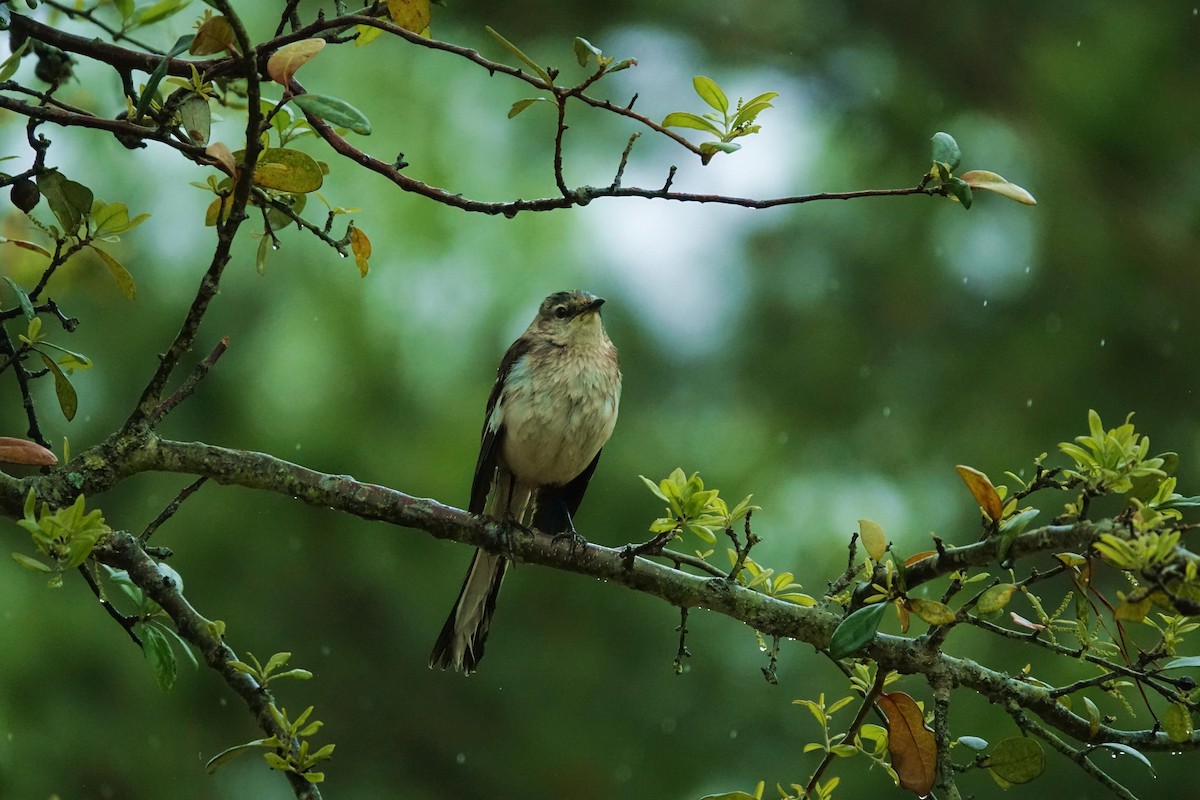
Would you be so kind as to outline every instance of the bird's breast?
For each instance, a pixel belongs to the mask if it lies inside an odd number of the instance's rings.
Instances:
[[[610,437],[616,422],[620,392],[620,374],[614,357],[606,353],[574,353],[569,347],[523,355],[510,372],[496,410],[504,432],[501,456],[506,466],[523,482],[538,485],[562,485],[572,480],[585,469]]]

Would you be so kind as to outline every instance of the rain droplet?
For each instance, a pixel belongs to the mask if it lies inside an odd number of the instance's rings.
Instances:
[[[1031,408],[1033,404],[1033,400],[1034,399],[1031,398],[1027,399],[1026,404],[1027,408]]]
[[[886,418],[890,417],[891,413],[891,411],[890,407],[884,407],[883,412],[883,416]]]
[[[987,307],[989,301],[985,299],[984,301],[983,299],[983,307]]]
[[[457,753],[456,760],[456,765],[464,765],[466,761],[466,757],[465,753]]]
[[[737,730],[730,730],[729,737],[731,739],[736,739],[738,734]]]
[[[1077,45],[1077,48],[1081,47],[1082,42],[1080,41],[1082,40],[1077,40],[1076,47]]]
[[[1104,347],[1106,343],[1106,339],[1102,338],[1100,341],[1100,347]]]

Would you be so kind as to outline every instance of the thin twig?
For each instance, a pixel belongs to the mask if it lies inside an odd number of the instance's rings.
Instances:
[[[139,541],[144,547],[158,528],[172,517],[186,500],[207,482],[208,478],[203,476],[191,483],[182,490],[145,529],[139,537]]]

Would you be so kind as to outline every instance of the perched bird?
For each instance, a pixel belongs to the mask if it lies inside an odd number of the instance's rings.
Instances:
[[[502,521],[528,525],[547,533],[575,536],[573,518],[616,421],[622,381],[617,351],[605,332],[599,312],[605,300],[583,291],[553,293],[543,301],[534,320],[503,356],[486,408],[480,451],[474,475],[468,511]],[[471,673],[481,660],[500,586],[510,562],[504,557],[477,549],[454,606],[431,653],[428,665]]]

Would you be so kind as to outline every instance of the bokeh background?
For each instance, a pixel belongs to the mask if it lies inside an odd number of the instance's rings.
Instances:
[[[733,97],[780,92],[741,151],[702,167],[673,143],[646,133],[633,150],[625,184],[658,187],[677,164],[676,189],[758,197],[914,185],[927,167],[930,134],[951,131],[964,150],[963,167],[994,170],[1034,192],[1036,209],[979,194],[972,210],[925,196],[821,203],[762,211],[626,199],[509,220],[462,213],[403,193],[309,141],[301,145],[333,166],[323,195],[353,212],[375,246],[369,276],[294,230],[257,276],[251,239],[242,242],[200,336],[198,357],[227,334],[232,346],[200,391],[163,424],[164,436],[262,451],[461,506],[467,499],[483,406],[499,357],[548,292],[580,286],[607,298],[605,319],[626,371],[621,418],[577,521],[583,535],[610,546],[643,539],[660,506],[637,477],[696,470],[733,501],[754,492],[760,562],[790,572],[815,595],[845,566],[845,542],[861,516],[879,521],[903,553],[927,549],[931,531],[953,544],[976,539],[978,513],[952,467],[965,462],[1000,477],[1085,430],[1089,407],[1114,426],[1130,410],[1157,450],[1178,450],[1182,493],[1199,494],[1200,432],[1195,412],[1200,325],[1200,18],[1194,3],[935,4],[776,2],[553,2],[435,7],[434,35],[512,61],[482,29],[486,23],[572,77],[574,35],[640,65],[603,81],[594,91],[659,119],[674,110],[702,111],[690,78],[708,74]],[[464,547],[246,490],[207,486],[158,534],[200,612],[227,621],[229,644],[262,657],[285,650],[316,679],[277,687],[289,711],[313,705],[338,753],[327,771],[326,797],[695,798],[710,792],[806,781],[818,758],[800,751],[821,734],[794,698],[848,694],[835,668],[805,645],[783,643],[777,687],[761,679],[765,659],[748,628],[702,611],[691,614],[688,671],[673,674],[678,613],[661,602],[576,577],[527,567],[510,572],[482,671],[469,678],[427,670],[425,661],[471,556]],[[163,696],[142,658],[77,580],[54,592],[12,563],[0,569],[0,798],[286,798],[288,787],[251,755],[206,776],[204,761],[259,732],[215,675],[183,666],[175,690]],[[103,197],[154,217],[113,249],[137,278],[138,300],[125,301],[98,262],[75,262],[52,283],[53,296],[84,321],[77,335],[55,339],[94,358],[97,368],[77,376],[81,413],[70,425],[59,419],[48,385],[39,394],[48,435],[79,452],[122,421],[177,326],[212,251],[213,230],[203,228],[205,172],[159,147],[131,153],[103,135],[47,128],[53,164]],[[341,96],[369,114],[376,131],[356,143],[387,161],[402,151],[412,176],[480,200],[552,195],[552,114],[540,106],[505,119],[526,88],[449,56],[382,39],[366,49],[329,48],[303,72],[307,89]],[[576,108],[567,139],[567,183],[608,185],[633,124],[603,113]],[[114,526],[139,530],[188,480],[145,474],[96,501]],[[1014,673],[1032,660],[1035,676],[1062,683],[1088,674],[1082,665],[1046,665],[1039,651],[959,631],[946,648]],[[959,691],[951,715],[956,732],[997,740],[1017,733],[1003,712]],[[1137,792],[1152,794],[1194,772],[1193,758],[1157,756],[1157,781],[1130,757],[1103,763]],[[105,114],[121,110],[114,76],[84,66],[60,98]],[[1099,796],[1077,767],[1052,753],[1037,795]],[[893,792],[885,776],[854,760],[836,764],[845,798]],[[25,430],[13,385],[0,381],[2,433]],[[200,3],[145,36],[165,48],[192,25]],[[2,151],[28,161],[21,120],[0,116]],[[242,3],[256,38],[270,35],[278,3]],[[9,247],[2,273],[30,282],[37,262]],[[1147,725],[1109,697],[1091,696],[1120,725]],[[20,213],[4,205],[3,236],[34,236]],[[960,784],[978,797],[1003,794],[980,772]],[[8,550],[28,549],[28,537],[12,524],[1,537]],[[217,133],[237,148],[237,117]],[[899,686],[928,699],[919,679]]]

